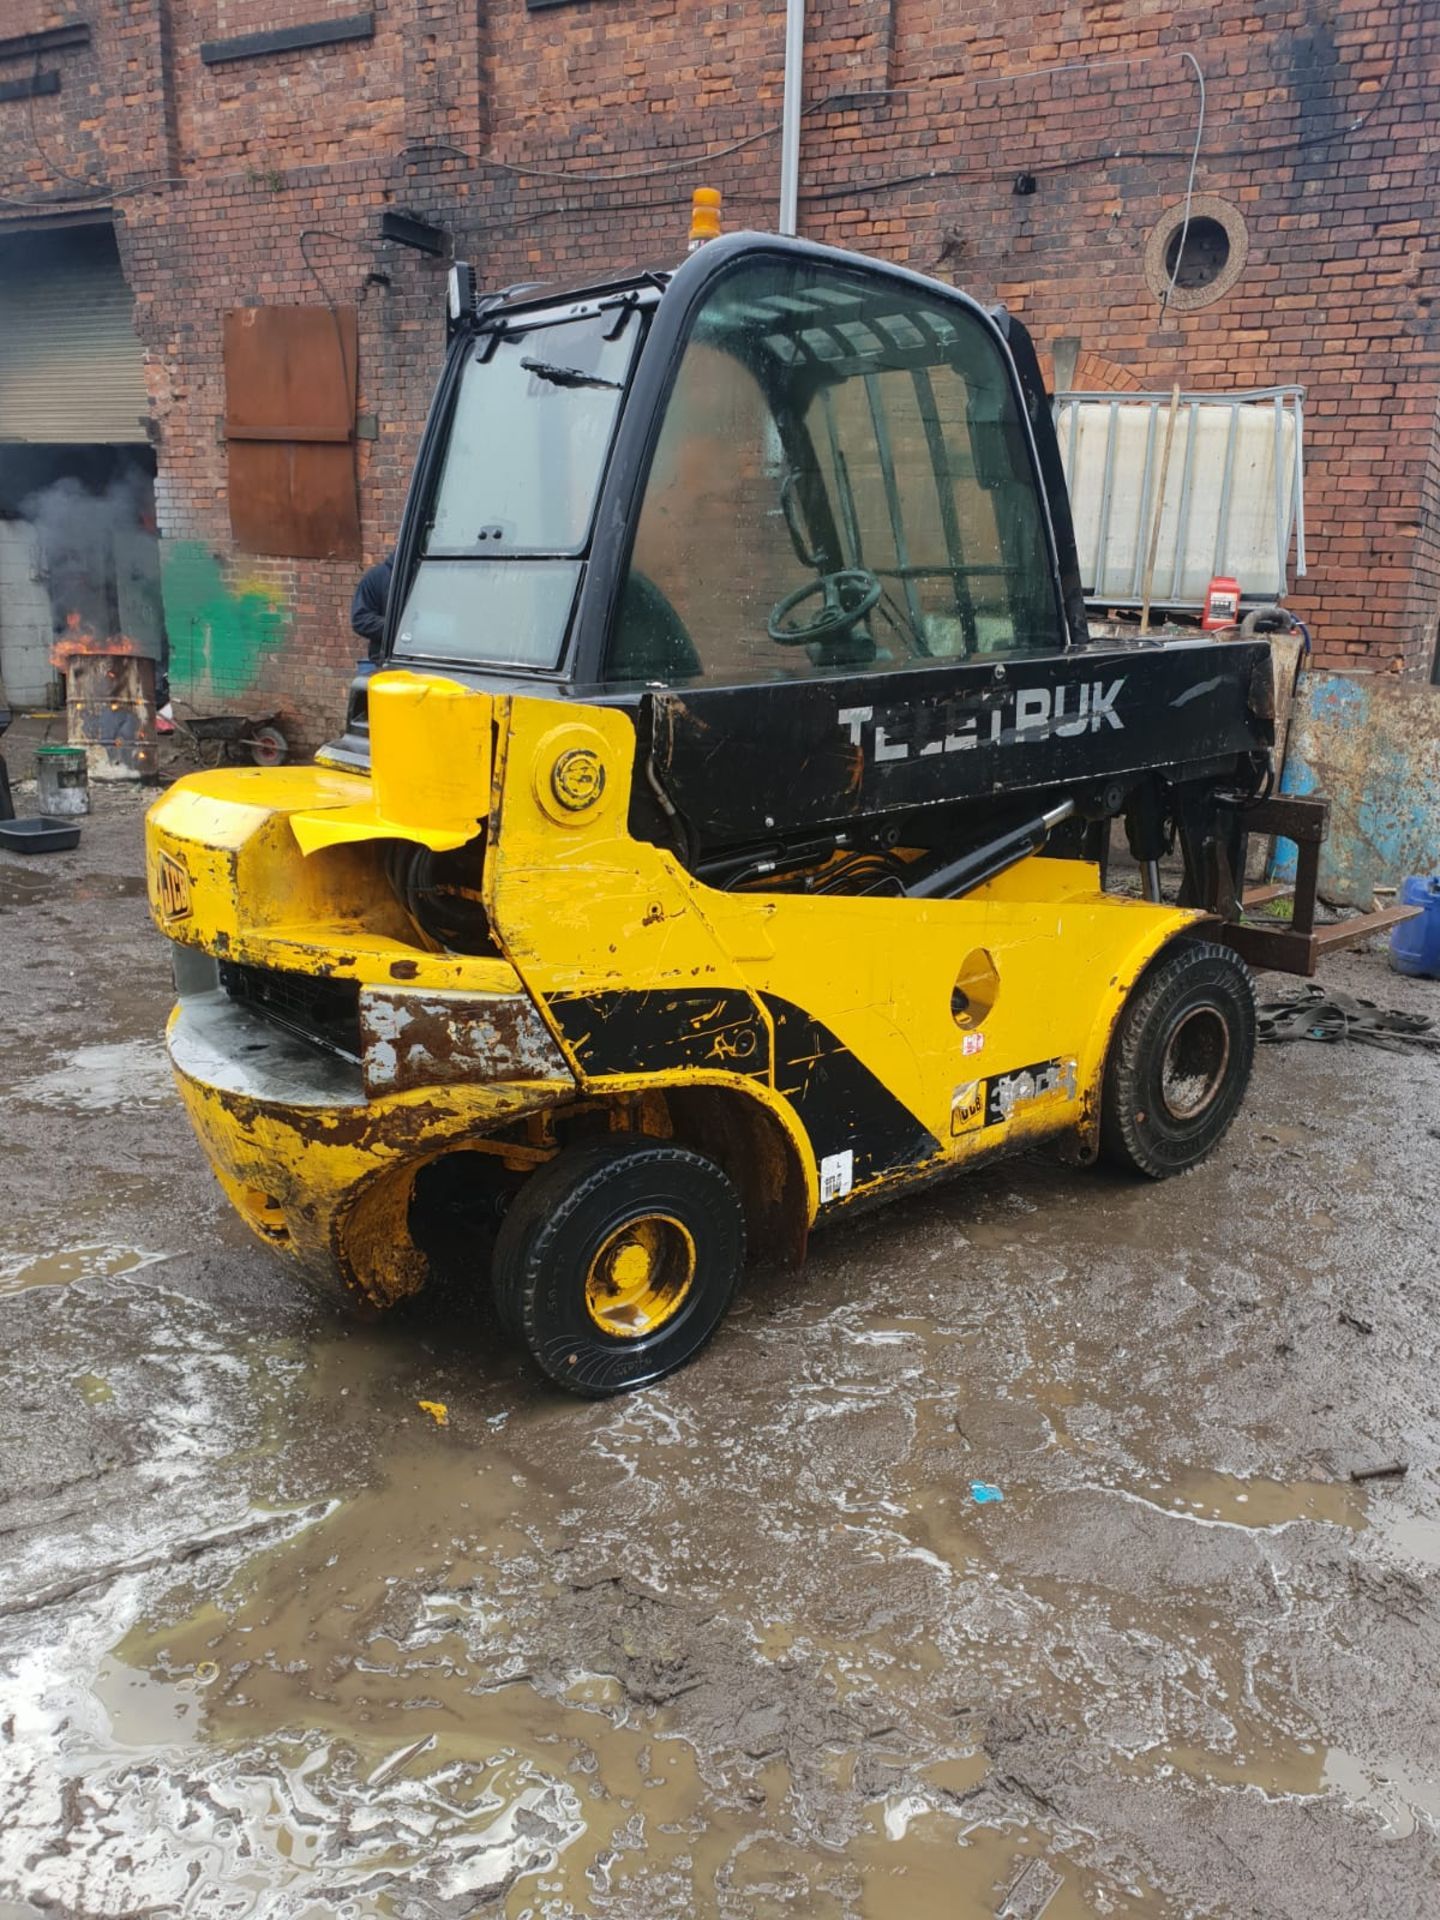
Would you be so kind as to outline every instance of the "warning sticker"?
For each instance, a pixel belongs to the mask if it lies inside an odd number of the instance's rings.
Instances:
[[[852,1191],[854,1172],[854,1156],[853,1149],[823,1157],[820,1167],[820,1204],[847,1196]]]

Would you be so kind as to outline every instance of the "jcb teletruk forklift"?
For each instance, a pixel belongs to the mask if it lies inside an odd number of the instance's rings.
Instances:
[[[748,1254],[801,1258],[812,1225],[1042,1140],[1158,1179],[1196,1166],[1229,1127],[1251,1073],[1256,1017],[1235,900],[1250,809],[1267,794],[1273,726],[1271,657],[1264,641],[1089,641],[1063,475],[1033,347],[1022,327],[943,284],[847,252],[744,233],[699,248],[676,270],[475,298],[464,269],[453,273],[449,351],[403,517],[381,670],[353,692],[345,734],[309,768],[214,772],[180,781],[151,811],[148,854],[154,914],[174,943],[179,997],[168,1040],[183,1099],[226,1192],[263,1241],[384,1308],[426,1283],[440,1214],[473,1208],[472,1273],[551,1381],[593,1397],[652,1382],[695,1355],[724,1314]],[[1106,892],[1104,850],[1122,815],[1148,898]],[[1179,837],[1184,904],[1161,903],[1155,863]]]

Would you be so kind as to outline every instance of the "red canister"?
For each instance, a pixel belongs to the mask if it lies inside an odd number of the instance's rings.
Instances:
[[[1236,624],[1239,620],[1240,600],[1240,586],[1234,578],[1223,576],[1212,577],[1206,592],[1202,625],[1203,631],[1213,631]]]

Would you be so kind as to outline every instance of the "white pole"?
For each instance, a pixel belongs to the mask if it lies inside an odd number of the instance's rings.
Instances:
[[[782,235],[795,236],[798,231],[799,159],[802,103],[805,0],[786,0],[786,19],[781,152],[779,231]]]

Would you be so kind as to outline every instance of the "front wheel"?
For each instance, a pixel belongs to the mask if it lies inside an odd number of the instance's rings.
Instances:
[[[730,1303],[745,1257],[744,1215],[734,1186],[719,1166],[699,1153],[658,1140],[613,1137],[567,1150],[527,1180],[505,1215],[496,1242],[492,1277],[501,1318],[519,1333],[535,1362],[552,1382],[585,1398],[605,1397],[656,1381],[689,1361],[712,1335]]]
[[[1227,1131],[1244,1096],[1252,1071],[1256,1029],[1254,986],[1248,968],[1233,951],[1212,942],[1184,938],[1159,954],[1121,1011],[1107,1060],[1102,1095],[1100,1141],[1102,1156],[1116,1166],[1156,1180],[1186,1171],[1207,1157]]]

